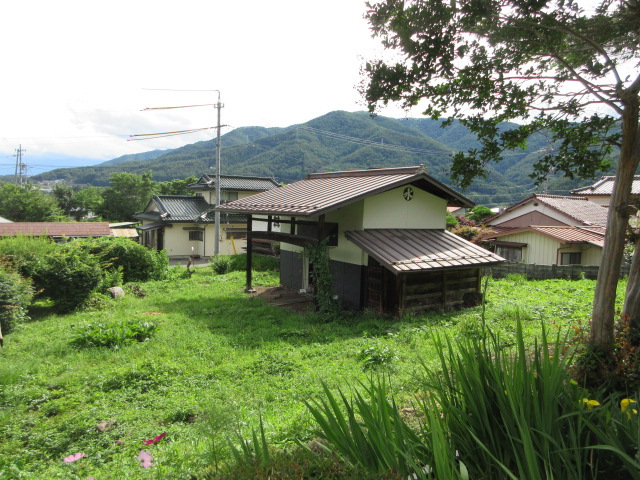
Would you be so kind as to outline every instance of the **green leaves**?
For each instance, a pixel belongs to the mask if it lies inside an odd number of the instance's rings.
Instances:
[[[552,165],[570,175],[590,177],[610,166],[605,160],[611,146],[620,140],[619,133],[611,128],[625,104],[625,87],[633,88],[633,78],[623,78],[616,70],[627,61],[637,57],[640,47],[629,42],[629,36],[635,37],[640,23],[637,17],[629,17],[630,4],[604,3],[598,15],[583,11],[575,4],[553,6],[547,2],[512,0],[505,2],[460,0],[451,2],[442,0],[406,1],[388,0],[371,6],[367,16],[373,31],[387,48],[394,50],[406,59],[402,62],[368,61],[364,70],[367,77],[361,91],[372,113],[379,104],[397,101],[406,106],[425,104],[425,114],[437,118],[442,115],[462,119],[467,127],[482,140],[482,148],[455,155],[451,171],[453,179],[464,188],[475,178],[485,176],[489,162],[499,162],[505,150],[524,146],[528,136],[546,129],[555,133],[550,140],[555,148],[536,165],[535,180],[542,181]],[[528,124],[507,132],[496,129],[498,123],[511,120]],[[606,105],[609,113],[587,114],[594,104]],[[579,120],[587,125],[583,128],[576,127]]]
[[[87,324],[80,328],[72,337],[71,342],[74,346],[85,348],[94,347],[105,347],[112,348],[117,347],[131,343],[142,342],[149,340],[158,326],[152,322],[144,322],[132,319],[109,324],[101,323]]]

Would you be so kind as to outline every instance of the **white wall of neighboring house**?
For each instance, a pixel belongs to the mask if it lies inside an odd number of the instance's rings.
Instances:
[[[499,240],[504,241],[523,243],[528,245],[522,248],[522,262],[528,264],[549,265],[560,264],[560,260],[559,253],[581,252],[581,265],[599,265],[602,252],[601,248],[593,245],[585,244],[573,244],[575,245],[563,244],[557,240],[535,232],[527,231],[499,237]]]

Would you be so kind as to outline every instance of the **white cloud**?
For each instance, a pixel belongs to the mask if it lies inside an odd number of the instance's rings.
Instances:
[[[141,0],[112,0],[104,3],[81,0],[22,0],[18,2],[2,2],[0,13],[6,21],[0,31],[0,43],[14,47],[4,49],[5,71],[0,99],[4,111],[0,119],[0,153],[7,154],[21,144],[32,152],[52,152],[102,159],[159,148],[169,148],[213,137],[215,132],[142,142],[126,142],[127,135],[213,126],[217,115],[213,107],[176,110],[141,111],[146,107],[216,103],[216,92],[175,92],[144,89],[220,89],[223,104],[222,123],[231,127],[255,125],[270,127],[301,123],[336,109],[352,111],[364,109],[356,89],[362,58],[370,56],[375,46],[363,17],[365,6],[361,0],[291,0],[219,2],[207,0],[187,0],[180,2]]]

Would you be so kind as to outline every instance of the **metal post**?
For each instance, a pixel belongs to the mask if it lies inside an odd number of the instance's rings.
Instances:
[[[219,207],[221,203],[221,186],[220,182],[221,166],[221,156],[220,152],[221,148],[221,111],[222,105],[220,101],[220,91],[218,91],[217,114],[217,132],[216,155],[216,174],[215,178],[216,200],[216,207]],[[218,257],[219,251],[220,225],[220,212],[216,210],[214,216],[215,225],[214,228],[214,256]]]

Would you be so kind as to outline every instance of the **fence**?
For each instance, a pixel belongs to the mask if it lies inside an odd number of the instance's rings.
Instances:
[[[593,279],[597,278],[599,266],[573,265],[544,265],[509,263],[504,263],[495,266],[484,268],[482,274],[485,275],[491,275],[495,278],[502,278],[510,274],[520,274],[524,275],[529,279],[533,279],[537,280],[558,278],[563,279],[578,279],[582,278]],[[623,265],[620,272],[620,278],[629,274],[629,265]]]

